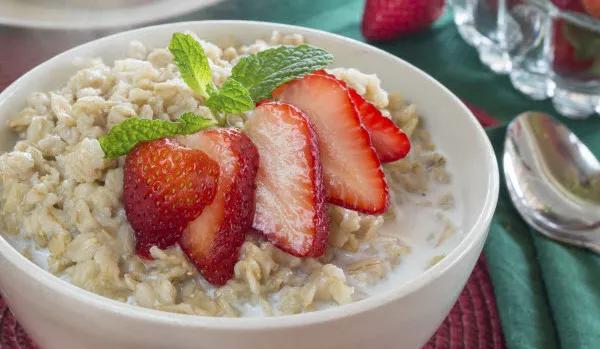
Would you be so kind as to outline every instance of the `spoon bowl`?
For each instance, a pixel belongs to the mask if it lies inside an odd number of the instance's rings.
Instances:
[[[592,250],[600,254],[600,163],[589,149],[564,125],[547,115],[539,112],[526,112],[521,114],[508,125],[504,149],[503,161],[506,183],[513,203],[524,220],[543,234],[553,239]]]

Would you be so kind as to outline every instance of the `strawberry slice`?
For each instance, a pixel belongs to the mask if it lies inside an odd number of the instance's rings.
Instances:
[[[363,126],[368,131],[373,147],[374,147],[381,162],[386,163],[396,161],[403,158],[409,153],[411,145],[408,136],[388,118],[383,115],[379,109],[365,99],[354,89],[350,87],[343,81],[338,79],[332,74],[330,74],[323,70],[320,70],[313,73],[330,77],[337,80],[345,86],[352,101],[356,107]]]
[[[281,249],[293,255],[301,257],[319,257],[325,252],[328,235],[328,218],[326,212],[324,187],[316,133],[304,113],[292,105],[278,102],[261,103],[254,111],[245,125],[244,131],[252,140],[258,149],[261,159],[257,176],[256,205],[253,227],[264,233],[268,240]]]
[[[251,228],[255,206],[255,179],[259,163],[258,152],[250,139],[239,131],[231,129],[216,129],[200,132],[192,135],[179,138],[181,143],[193,149],[201,149],[220,164],[220,175],[216,194],[212,203],[205,208],[201,215],[194,220],[186,227],[180,240],[180,246],[208,282],[217,285],[223,285],[232,277],[235,264],[239,258],[239,250],[245,239],[246,232]]]
[[[317,134],[325,184],[326,195],[329,202],[354,210],[371,214],[380,214],[386,211],[389,201],[388,187],[376,153],[372,146],[368,132],[362,126],[358,113],[343,84],[329,77],[317,74],[308,74],[302,78],[292,81],[281,86],[272,93],[276,100],[289,103],[301,109],[309,118]]]
[[[384,116],[374,105],[367,101],[354,89],[348,87],[348,92],[359,113],[363,125],[370,135],[372,144],[376,151],[379,158],[382,163],[386,163],[396,161],[403,158],[409,153],[411,146],[408,136],[398,127],[394,123],[392,120]]]
[[[206,205],[212,201],[216,192],[220,166],[202,151],[185,148],[169,138],[152,141],[140,143],[127,155],[124,167],[124,184],[123,199],[126,215],[135,233],[136,241],[136,254],[146,258],[150,258],[149,248],[155,245],[163,250],[177,242],[187,224],[200,215]]]

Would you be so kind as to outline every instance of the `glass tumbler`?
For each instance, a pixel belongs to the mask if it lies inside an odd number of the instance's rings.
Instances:
[[[600,113],[600,20],[585,13],[580,1],[600,1],[596,0],[508,0],[451,0],[456,23],[460,33],[467,43],[477,48],[481,61],[496,73],[509,74],[514,87],[523,93],[536,100],[551,98],[556,110],[565,116],[575,118],[583,118],[595,113]]]

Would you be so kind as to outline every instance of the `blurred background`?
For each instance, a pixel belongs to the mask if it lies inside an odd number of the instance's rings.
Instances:
[[[372,0],[365,10],[365,0],[257,0],[106,0],[102,1],[84,0],[0,0],[0,80],[0,88],[6,86],[28,70],[47,59],[69,48],[112,33],[152,24],[209,19],[238,19],[268,21],[311,27],[339,34],[363,41],[367,41],[419,67],[440,81],[461,98],[475,104],[501,120],[507,120],[521,111],[533,109],[557,113],[544,91],[536,99],[546,99],[536,103],[512,86],[510,75],[499,75],[487,67],[499,63],[479,60],[483,54],[460,38],[466,36],[464,28],[476,31],[481,39],[466,37],[474,46],[505,47],[505,52],[496,52],[500,57],[491,57],[500,60],[508,53],[508,44],[500,40],[515,32],[503,33],[506,14],[515,3],[528,2],[517,0],[454,0],[452,4],[444,4],[444,0]],[[526,42],[525,46],[535,46],[543,54],[543,44]],[[456,10],[459,31],[454,23],[452,7]],[[504,66],[496,71],[506,74],[509,69],[505,61]],[[552,0],[558,2],[598,1],[594,0]],[[589,116],[595,107],[590,103],[592,110],[577,116]],[[530,23],[534,15],[526,15],[525,22]],[[363,13],[366,21],[361,32]],[[534,38],[524,38],[533,41],[538,39]]]

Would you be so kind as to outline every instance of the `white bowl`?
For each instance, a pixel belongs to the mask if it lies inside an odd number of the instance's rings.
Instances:
[[[18,253],[8,242],[0,237],[0,289],[10,307],[29,334],[44,348],[85,348],[89,349],[122,348],[290,348],[420,348],[434,332],[448,313],[462,289],[482,249],[497,201],[499,181],[497,163],[489,140],[476,120],[460,100],[439,83],[415,67],[383,51],[353,40],[324,32],[298,27],[269,23],[238,21],[202,21],[170,24],[139,29],[103,38],[75,48],[53,58],[27,73],[0,94],[0,151],[9,150],[15,140],[5,122],[23,108],[28,93],[59,88],[76,69],[71,64],[75,57],[101,57],[107,62],[123,57],[129,41],[138,40],[150,47],[165,47],[174,31],[193,30],[206,40],[217,42],[232,35],[245,42],[270,35],[272,31],[303,34],[310,43],[325,48],[334,54],[336,66],[355,67],[362,71],[377,73],[382,79],[385,90],[398,92],[417,105],[436,143],[449,160],[463,209],[461,228],[464,233],[460,242],[443,260],[417,277],[382,293],[351,304],[299,315],[264,318],[216,318],[175,314],[146,309],[111,300],[83,290],[63,281],[38,267]]]

